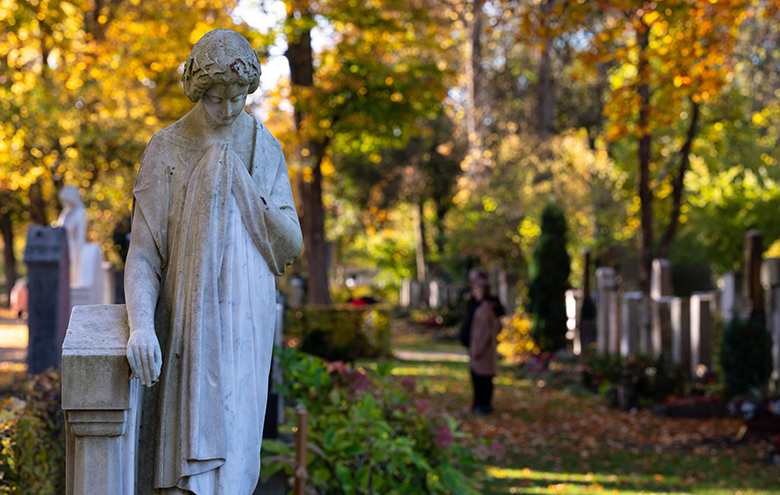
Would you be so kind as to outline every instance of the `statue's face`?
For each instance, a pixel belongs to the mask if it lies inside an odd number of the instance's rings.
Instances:
[[[235,83],[231,84],[220,84],[214,85],[204,93],[202,100],[204,107],[211,118],[217,125],[224,126],[230,125],[237,119],[244,107],[248,92],[249,86]]]

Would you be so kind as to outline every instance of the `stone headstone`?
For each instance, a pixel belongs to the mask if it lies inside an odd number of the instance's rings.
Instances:
[[[579,334],[579,329],[578,322],[580,319],[580,313],[582,302],[581,292],[574,290],[567,290],[565,293],[565,304],[567,319],[567,338],[572,340],[573,348],[572,350],[575,355],[579,355],[581,352],[581,342]]]
[[[644,302],[644,293],[640,292],[628,292],[623,295],[621,307],[622,325],[620,348],[620,355],[624,357],[637,353],[640,349],[641,319],[642,306]]]
[[[616,290],[615,272],[613,268],[609,267],[601,267],[596,270],[596,281],[598,293],[597,312],[596,311],[597,323],[596,340],[598,352],[603,354],[608,352],[610,316],[611,312],[610,308],[610,304],[613,300],[609,295]]]
[[[690,303],[688,298],[674,297],[671,302],[672,355],[672,360],[673,364],[679,365],[687,372],[691,366],[691,358]]]
[[[431,308],[436,309],[440,309],[445,307],[447,303],[447,295],[446,284],[441,279],[434,279],[429,284],[429,299],[428,303]]]
[[[668,296],[663,296],[656,299],[651,302],[651,345],[653,357],[657,358],[662,354],[670,358],[672,349],[671,310],[671,302],[673,298]]]
[[[655,259],[652,261],[651,282],[651,299],[658,299],[665,296],[669,296],[673,295],[671,265],[668,259]]]
[[[27,363],[29,373],[34,374],[40,373],[50,367],[59,367],[62,344],[67,327],[70,305],[69,278],[69,258],[66,232],[64,228],[33,225],[28,230],[24,258],[28,272],[28,321],[29,333]]]
[[[622,325],[621,300],[620,296],[616,291],[612,291],[607,294],[610,299],[608,307],[608,353],[612,356],[617,356],[620,352]]]
[[[746,305],[743,298],[741,289],[743,277],[743,273],[739,272],[728,271],[722,274],[720,285],[721,286],[720,301],[720,310],[725,324],[730,321],[734,314],[740,315],[744,312]]]
[[[708,296],[693,294],[690,299],[690,321],[691,371],[691,376],[696,377],[696,371],[699,364],[703,365],[710,369],[712,365],[712,320]]]
[[[411,281],[410,300],[410,307],[413,309],[419,309],[422,298],[422,292],[421,288],[420,283],[416,281]]]
[[[761,271],[761,281],[765,291],[767,304],[766,311],[766,315],[767,327],[770,332],[772,339],[772,353],[773,365],[772,380],[776,381],[780,379],[780,258],[770,258],[763,261]]]
[[[409,307],[411,304],[411,279],[404,278],[401,283],[399,302],[400,307],[405,308]]]

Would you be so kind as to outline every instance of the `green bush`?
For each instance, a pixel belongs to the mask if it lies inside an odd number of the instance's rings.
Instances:
[[[719,356],[724,375],[727,395],[732,396],[748,393],[755,389],[763,392],[766,388],[772,371],[771,337],[762,318],[753,317],[744,322],[735,314],[725,326],[722,339]]]
[[[58,373],[50,372],[30,378],[24,382],[17,393],[0,401],[0,493],[25,495],[29,494],[44,495],[59,495],[65,492],[65,437],[63,412],[60,407],[60,379]]]
[[[463,474],[463,468],[476,469],[474,453],[486,450],[485,446],[474,448],[466,443],[466,435],[457,432],[457,423],[451,418],[434,415],[426,398],[421,397],[414,380],[396,378],[390,374],[392,364],[380,364],[375,371],[362,372],[339,363],[326,363],[315,357],[289,349],[279,353],[285,381],[277,386],[281,394],[290,403],[309,410],[308,436],[310,444],[307,461],[310,487],[313,493],[332,495],[365,495],[379,493],[386,495],[444,494],[463,495],[478,495]],[[262,475],[266,479],[281,470],[292,476],[295,467],[294,445],[279,441],[263,440],[264,453]],[[296,415],[287,414],[290,424],[285,428],[290,432]]]
[[[542,352],[547,351],[553,352],[566,347],[567,319],[565,305],[565,292],[569,287],[568,280],[571,269],[570,257],[566,249],[568,230],[562,209],[553,203],[549,203],[542,213],[541,234],[534,251],[530,269],[531,281],[529,287],[529,301],[526,306],[527,311],[533,315],[531,335],[534,341]]]
[[[391,355],[391,309],[380,306],[350,306],[327,307],[309,306],[299,309],[288,310],[285,314],[285,336],[297,338],[301,341],[301,351],[332,361],[353,361],[359,358],[373,358]]]
[[[635,407],[648,407],[663,401],[671,396],[683,395],[685,381],[682,369],[678,366],[671,366],[668,359],[662,355],[656,360],[650,356],[639,354],[626,357],[605,355],[592,352],[586,355],[582,370],[582,381],[584,386],[594,392],[598,392],[606,396],[612,406]],[[618,389],[622,389],[623,399],[619,400]]]

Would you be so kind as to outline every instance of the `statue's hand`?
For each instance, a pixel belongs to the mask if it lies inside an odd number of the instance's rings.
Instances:
[[[150,387],[158,381],[161,372],[162,360],[162,356],[160,347],[154,331],[136,330],[131,333],[127,347],[127,356],[131,369],[142,385]]]

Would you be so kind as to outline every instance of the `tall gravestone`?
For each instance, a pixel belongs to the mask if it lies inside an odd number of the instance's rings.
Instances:
[[[671,264],[665,259],[656,259],[652,261],[651,284],[651,344],[653,356],[657,358],[662,354],[670,357],[672,348],[671,310],[672,292]]]
[[[761,281],[765,291],[767,304],[766,311],[766,315],[767,327],[770,332],[772,339],[772,353],[773,365],[772,380],[776,381],[780,379],[780,258],[771,258],[763,261],[761,269]]]
[[[687,372],[691,366],[691,355],[690,302],[688,298],[674,297],[671,302],[672,355],[672,362],[680,366]]]
[[[27,265],[29,297],[28,306],[28,321],[29,333],[27,362],[29,373],[34,374],[40,373],[50,367],[59,367],[61,348],[67,327],[70,307],[69,278],[69,257],[66,233],[65,229],[34,225],[28,229],[24,260]]]
[[[622,327],[620,347],[620,354],[625,357],[631,354],[637,353],[640,349],[641,323],[641,313],[644,302],[644,293],[640,292],[629,292],[622,295],[621,316]]]
[[[596,315],[597,319],[597,328],[596,337],[597,349],[599,353],[603,354],[608,353],[610,316],[611,312],[610,304],[615,300],[610,296],[616,290],[615,272],[613,268],[609,267],[601,267],[596,270],[596,280],[598,292],[598,303]]]

